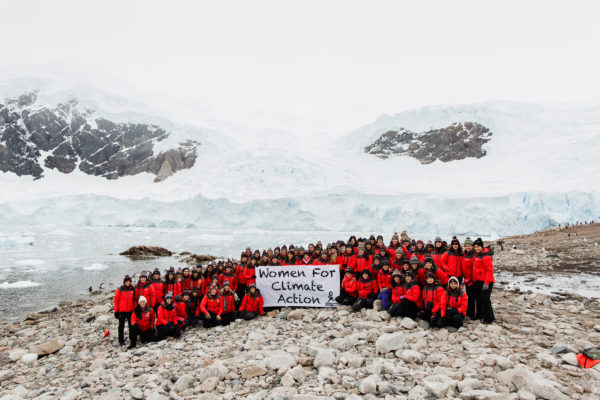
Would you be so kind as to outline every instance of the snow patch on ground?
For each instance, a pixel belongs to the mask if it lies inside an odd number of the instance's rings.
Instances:
[[[91,271],[99,271],[108,269],[108,266],[104,264],[99,263],[95,263],[90,266],[87,267],[83,267],[84,270]]]
[[[23,281],[11,282],[13,283],[6,282],[0,283],[0,289],[17,289],[33,287],[40,286],[41,284],[39,283],[27,280],[28,281]]]

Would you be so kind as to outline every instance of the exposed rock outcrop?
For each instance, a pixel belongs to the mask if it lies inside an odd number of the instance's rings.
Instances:
[[[87,174],[101,176],[110,179],[147,172],[156,175],[156,182],[164,180],[177,171],[193,167],[196,159],[196,149],[199,143],[191,140],[181,143],[179,147],[155,154],[153,150],[155,144],[167,138],[170,134],[159,126],[142,123],[116,123],[104,118],[95,118],[91,110],[80,107],[75,99],[51,108],[38,103],[36,92],[31,92],[0,104],[0,171],[42,178],[45,168],[55,169],[66,174],[78,169]]]
[[[405,129],[391,130],[383,134],[373,143],[364,149],[366,153],[375,155],[381,158],[406,155],[417,159],[423,164],[429,164],[437,160],[447,162],[471,157],[480,158],[486,155],[483,145],[491,140],[492,132],[487,128],[477,123],[470,122],[454,123],[448,127],[417,133]]]
[[[136,257],[149,257],[155,256],[153,257],[164,256],[170,256],[174,253],[164,248],[156,246],[132,246],[127,250],[119,254],[122,255]]]

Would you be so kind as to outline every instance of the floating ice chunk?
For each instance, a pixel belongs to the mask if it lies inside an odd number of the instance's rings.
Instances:
[[[99,263],[95,263],[90,266],[82,268],[88,271],[99,271],[103,270],[108,269],[108,266],[104,264]]]
[[[15,262],[15,264],[19,265],[30,266],[40,266],[45,264],[45,262],[44,260],[36,259],[26,259],[24,260],[20,260]]]
[[[22,281],[10,282],[12,283],[6,282],[0,283],[0,289],[17,289],[24,288],[33,287],[41,285],[40,283],[35,282],[27,280],[28,281]]]

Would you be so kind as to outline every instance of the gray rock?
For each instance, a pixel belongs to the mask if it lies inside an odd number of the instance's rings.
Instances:
[[[31,347],[31,351],[35,353],[39,356],[44,356],[55,353],[60,350],[64,347],[64,343],[58,339],[53,339]]]
[[[9,351],[8,356],[9,360],[14,361],[12,362],[20,360],[22,356],[28,353],[27,350],[23,349],[16,349]]]
[[[35,353],[29,353],[25,354],[21,357],[20,362],[27,364],[31,364],[35,362],[38,358],[38,355]]]
[[[370,394],[368,393],[376,394],[377,392],[377,376],[373,375],[371,375],[361,380],[358,384],[358,388],[361,394]]]
[[[280,370],[287,369],[293,367],[296,363],[295,358],[287,353],[283,352],[279,352],[270,356],[266,360],[266,368],[273,370]]]
[[[406,317],[405,317],[401,320],[400,324],[403,328],[411,330],[411,329],[415,329],[418,325],[417,322],[410,318]]]
[[[563,354],[561,357],[562,362],[570,365],[578,367],[579,365],[579,363],[575,354],[576,353],[568,352],[570,353]]]
[[[135,386],[130,389],[130,396],[135,400],[141,400],[144,398],[143,393],[141,389]]]
[[[172,389],[179,393],[180,393],[189,388],[194,383],[195,379],[192,375],[186,374],[178,378],[174,385],[173,385]]]
[[[219,378],[212,376],[214,377],[210,377],[205,380],[200,384],[199,389],[203,392],[211,392],[215,390],[219,382]]]
[[[5,381],[11,380],[15,376],[13,371],[9,370],[1,370],[0,373],[0,384],[4,382]]]
[[[312,365],[316,368],[319,368],[323,366],[331,366],[335,365],[337,361],[337,357],[335,355],[334,351],[330,349],[320,349],[317,353]]]
[[[420,364],[424,361],[423,360],[422,354],[414,350],[410,350],[406,349],[408,350],[403,350],[400,354],[400,358],[404,361],[408,363],[413,363]]]
[[[256,365],[252,365],[246,367],[241,370],[241,374],[242,378],[247,379],[249,379],[257,376],[261,376],[267,374],[268,370],[264,368]]]
[[[397,332],[395,333],[385,333],[379,336],[376,342],[375,346],[378,353],[385,353],[394,351],[402,349],[404,347],[405,339],[405,334],[401,332]]]
[[[573,353],[575,351],[573,351],[569,348],[567,346],[561,345],[556,345],[551,348],[551,352],[555,354]]]
[[[489,390],[474,390],[470,389],[460,393],[459,398],[463,400],[506,400],[506,394],[494,392]]]

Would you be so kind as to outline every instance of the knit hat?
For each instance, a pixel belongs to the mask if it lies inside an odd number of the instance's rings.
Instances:
[[[252,288],[252,287],[256,288],[256,285],[254,283],[250,283],[248,286],[248,288]]]
[[[366,248],[362,245],[359,245],[358,248],[359,251],[364,251],[365,249]]]
[[[419,243],[423,245],[424,245],[424,242],[421,240],[417,240],[416,244],[420,244]]]
[[[431,240],[429,240],[426,245],[426,247],[434,247],[434,246]]]
[[[192,294],[194,292],[199,292],[199,288],[197,287],[193,287],[191,290]]]
[[[453,276],[449,278],[448,283],[449,284],[451,283],[449,282],[455,281],[460,287],[460,284],[458,278],[454,276]]]
[[[478,246],[476,245],[483,247],[483,242],[481,238],[477,238],[473,243],[474,246]]]
[[[434,242],[443,242],[440,236],[436,236],[434,240]]]
[[[226,279],[223,283],[223,287],[228,286],[230,286],[230,282],[227,280]]]
[[[218,275],[214,274],[211,276],[211,279],[218,279]]]
[[[433,258],[429,256],[424,259],[424,264],[430,263],[429,262],[433,264],[434,262]]]
[[[147,303],[147,300],[145,296],[140,296],[138,300],[138,304],[139,304],[143,301]]]
[[[417,259],[416,255],[413,255],[410,260],[410,263],[413,264],[418,264],[420,262],[418,258]]]
[[[173,266],[171,266],[167,271],[167,273],[173,273],[174,275],[175,271],[175,270]]]
[[[402,276],[402,274],[399,270],[395,269],[392,273],[392,277],[397,276]]]
[[[405,278],[407,276],[411,276],[409,277],[414,278],[414,274],[413,272],[409,270],[410,271],[406,271],[404,274]]]
[[[157,268],[156,267],[152,274],[153,275],[160,275],[160,270]]]
[[[460,245],[460,243],[456,236],[453,236],[453,237],[451,241],[451,245],[458,244],[456,245]]]
[[[345,271],[347,273],[352,273],[354,272],[352,267],[347,267]]]
[[[395,253],[398,254],[402,254],[403,250],[402,252],[402,249],[398,248]]]
[[[465,240],[464,245],[466,246],[468,244],[473,245],[473,240],[469,237],[468,236]]]
[[[435,281],[435,274],[431,272],[427,272],[426,275],[426,279],[430,278],[430,277],[434,279]]]
[[[178,268],[176,272],[177,275],[181,275],[182,273],[182,269],[180,268]]]
[[[182,293],[182,297],[187,295],[188,296],[190,295],[190,291],[188,290],[184,290]]]
[[[169,291],[169,292],[166,293],[164,297],[166,299],[170,298],[173,299],[173,293]]]
[[[130,275],[125,275],[124,280],[123,278],[123,283],[127,282],[125,281],[130,281],[131,283],[132,279]]]
[[[393,236],[392,234],[392,240],[396,239],[397,241],[399,238],[399,236],[397,232],[394,232]]]

